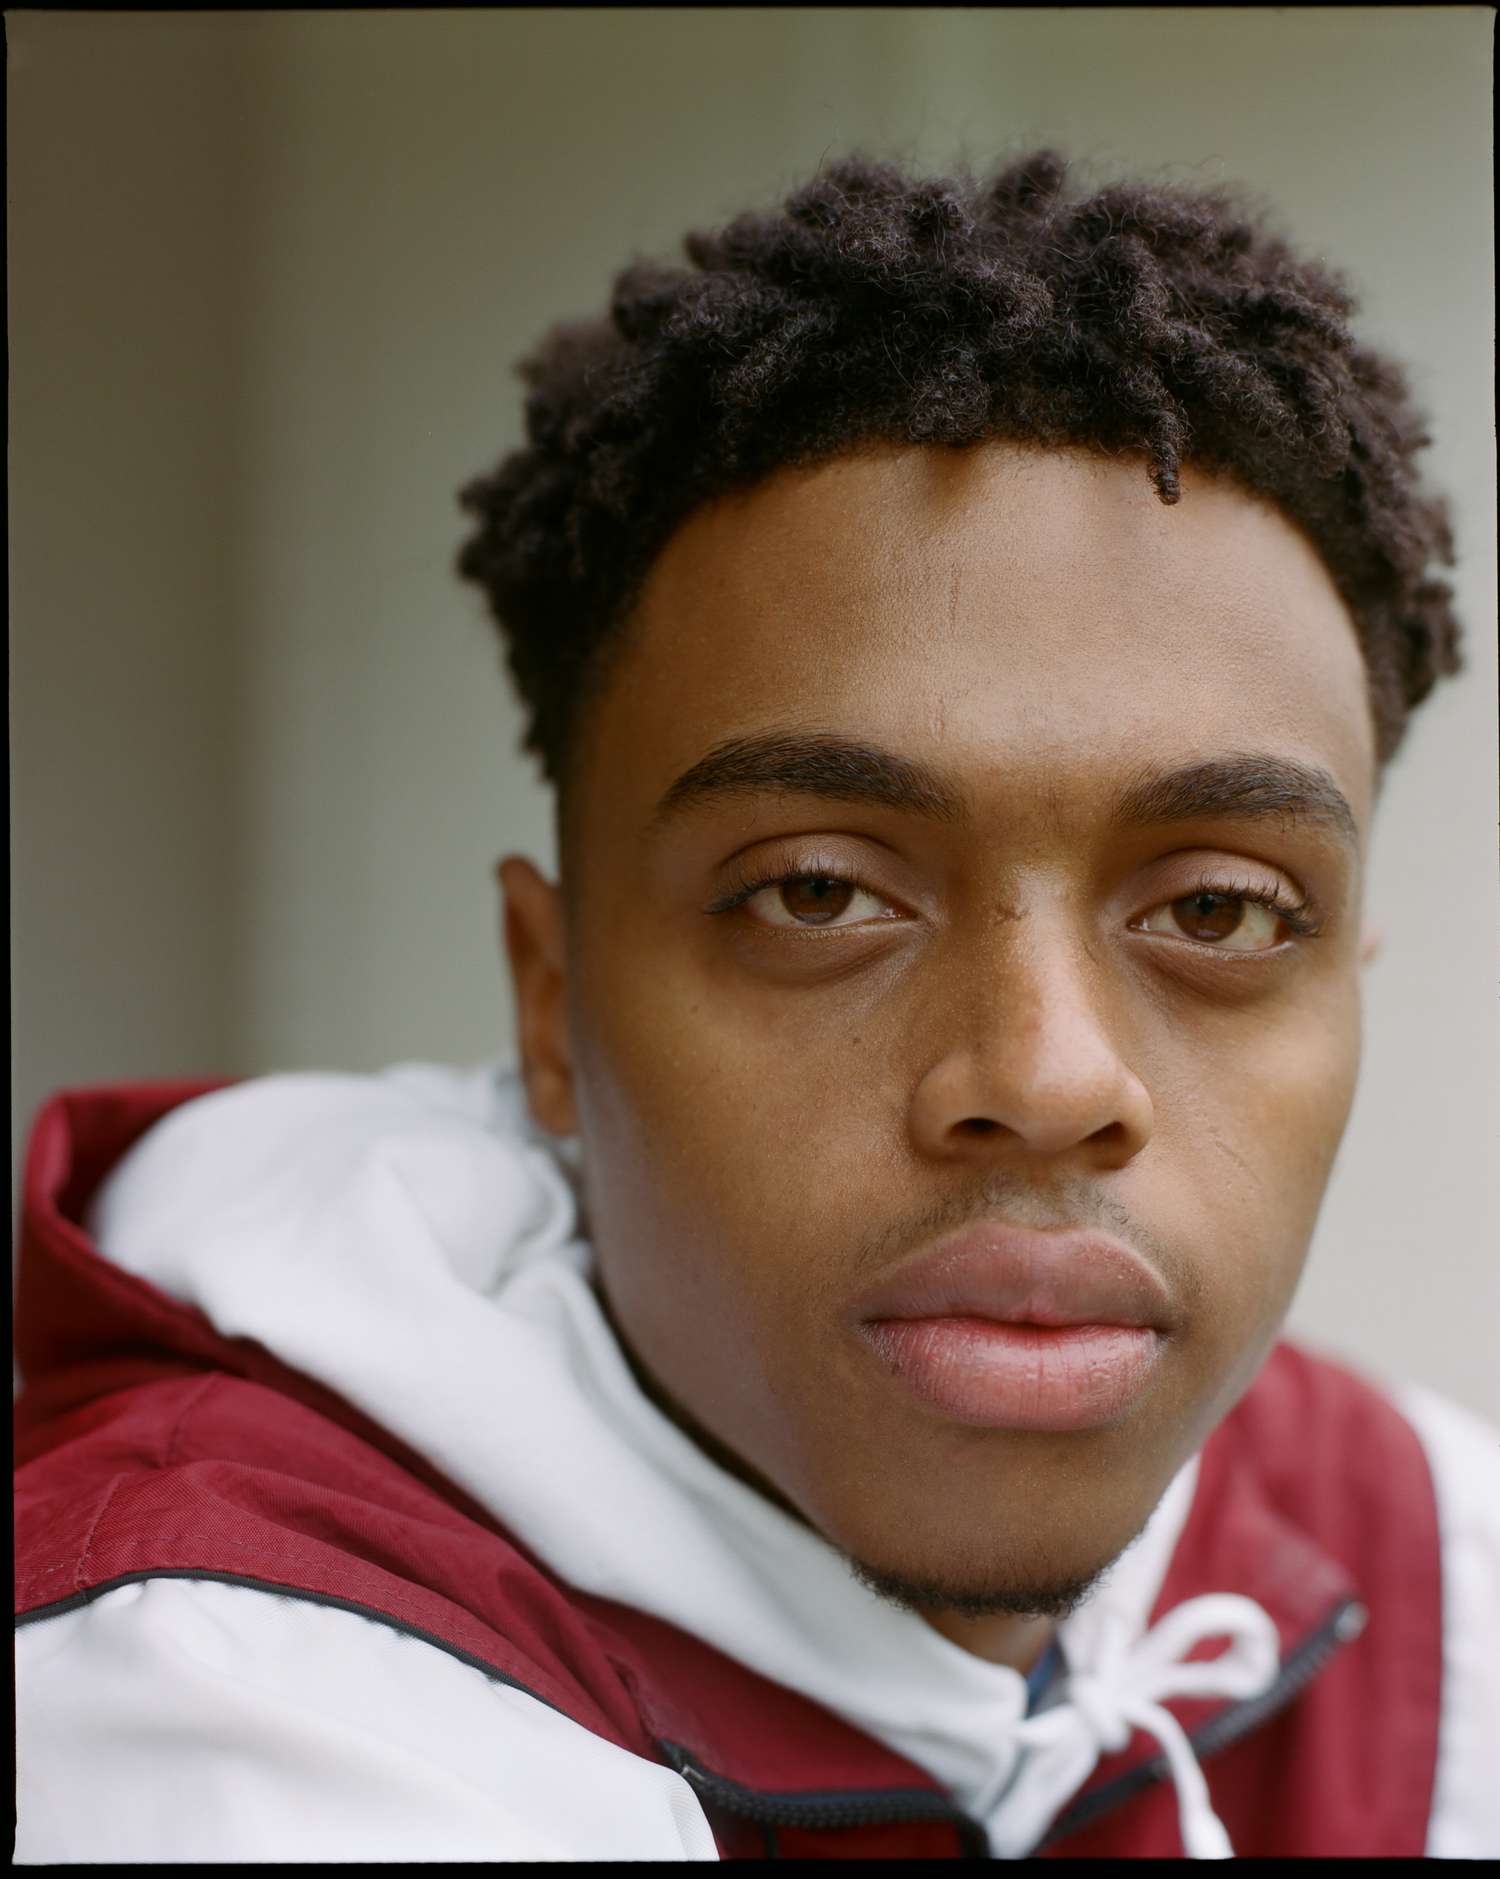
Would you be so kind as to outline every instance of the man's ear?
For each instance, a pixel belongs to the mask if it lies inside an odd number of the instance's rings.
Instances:
[[[1369,966],[1378,954],[1384,936],[1382,930],[1367,923],[1362,929],[1359,954],[1359,963],[1362,968]]]
[[[561,890],[524,857],[508,856],[499,863],[495,872],[503,897],[503,937],[512,975],[522,1073],[532,1117],[540,1127],[558,1136],[572,1136],[577,1130],[572,1061],[567,1030],[564,922]]]

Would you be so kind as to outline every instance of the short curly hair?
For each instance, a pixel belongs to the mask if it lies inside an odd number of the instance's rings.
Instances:
[[[1364,653],[1380,764],[1396,751],[1412,707],[1461,662],[1452,588],[1431,570],[1455,558],[1446,504],[1420,489],[1412,459],[1430,441],[1401,367],[1356,342],[1347,321],[1357,304],[1343,276],[1295,254],[1230,192],[1124,181],[1069,200],[1067,159],[1049,149],[1003,163],[992,175],[925,178],[855,153],[826,165],[771,213],[747,213],[683,242],[690,268],[637,260],[617,275],[607,317],[556,326],[516,369],[526,384],[526,443],[459,492],[478,526],[462,547],[457,569],[485,590],[530,720],[524,741],[552,783],[564,785],[582,708],[660,550],[688,513],[733,488],[879,440],[962,447],[993,438],[1142,456],[1162,503],[1178,501],[1180,466],[1189,460],[1267,497],[1312,540],[1351,613]]]

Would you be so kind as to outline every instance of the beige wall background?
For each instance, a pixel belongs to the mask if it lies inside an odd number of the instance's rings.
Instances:
[[[1420,712],[1389,782],[1376,834],[1370,900],[1385,946],[1368,979],[1368,1044],[1360,1092],[1290,1328],[1374,1373],[1422,1379],[1500,1422],[1500,1035],[1498,955],[1489,7],[1290,8],[698,9],[8,14],[9,156],[13,1154],[33,1107],[54,1087],[123,1077],[481,1059],[510,1043],[509,993],[497,954],[493,859],[512,847],[552,860],[548,799],[515,751],[520,724],[477,600],[449,572],[463,524],[453,492],[521,436],[513,361],[554,318],[595,310],[617,265],[799,181],[825,153],[855,146],[940,164],[1055,140],[1101,174],[1134,169],[1253,186],[1301,242],[1345,265],[1365,289],[1364,333],[1407,359],[1436,429],[1430,474],[1456,502],[1471,669]]]

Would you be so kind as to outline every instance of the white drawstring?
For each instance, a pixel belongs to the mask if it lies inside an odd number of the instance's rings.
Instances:
[[[1234,1852],[1225,1829],[1212,1810],[1205,1780],[1180,1723],[1161,1704],[1173,1696],[1253,1698],[1271,1687],[1279,1668],[1279,1638],[1271,1617],[1252,1600],[1236,1593],[1206,1594],[1180,1604],[1130,1647],[1128,1624],[1112,1613],[1103,1626],[1097,1655],[1089,1670],[1070,1674],[1063,1702],[1020,1723],[1017,1732],[1020,1743],[1041,1748],[1086,1733],[1093,1746],[1093,1759],[1125,1747],[1135,1726],[1152,1734],[1160,1744],[1176,1787],[1184,1852],[1190,1858],[1229,1858]],[[1222,1635],[1232,1639],[1229,1648],[1212,1660],[1188,1663],[1180,1660],[1198,1643]]]

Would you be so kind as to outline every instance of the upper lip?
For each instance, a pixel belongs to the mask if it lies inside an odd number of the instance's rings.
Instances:
[[[1037,1231],[1001,1224],[979,1224],[948,1236],[861,1299],[857,1315],[862,1321],[970,1316],[1003,1322],[1053,1326],[1096,1324],[1171,1329],[1172,1298],[1164,1281],[1138,1252],[1113,1236],[1090,1230]]]

